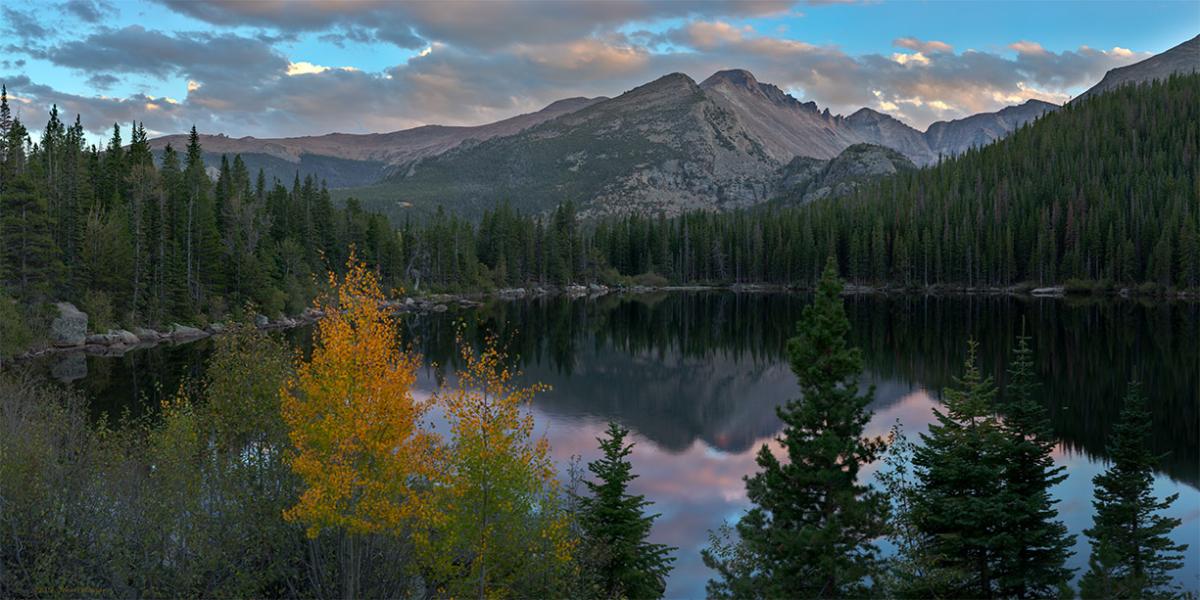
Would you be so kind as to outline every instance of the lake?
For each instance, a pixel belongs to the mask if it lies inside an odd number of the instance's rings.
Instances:
[[[536,423],[564,467],[573,455],[588,461],[598,456],[595,440],[611,419],[633,431],[634,492],[645,494],[661,515],[654,528],[653,540],[679,547],[667,597],[702,597],[709,573],[698,556],[710,529],[737,518],[747,508],[742,478],[755,470],[754,452],[781,429],[773,407],[799,394],[783,351],[808,296],[788,294],[742,294],[714,291],[490,302],[480,308],[400,316],[405,336],[429,361],[418,382],[422,393],[430,393],[455,367],[454,333],[461,321],[470,339],[481,339],[484,332],[497,331],[530,380],[553,386],[534,400]],[[1032,335],[1042,394],[1059,441],[1054,460],[1067,467],[1068,479],[1055,488],[1061,518],[1078,538],[1070,566],[1085,567],[1089,547],[1080,532],[1091,524],[1092,477],[1103,470],[1106,436],[1117,418],[1128,379],[1142,379],[1154,418],[1153,450],[1165,455],[1155,481],[1156,495],[1180,494],[1169,514],[1184,520],[1173,537],[1191,545],[1176,579],[1189,590],[1200,590],[1200,305],[1194,303],[989,297],[850,296],[845,300],[853,326],[852,341],[865,352],[865,382],[875,386],[869,435],[883,435],[899,420],[911,438],[927,428],[942,388],[960,371],[968,337],[978,339],[982,369],[1002,382],[1014,337],[1023,330]],[[210,343],[137,350],[120,358],[56,357],[37,366],[86,391],[95,414],[155,411],[160,397],[201,376]],[[295,330],[285,334],[302,348],[310,343],[311,331]]]

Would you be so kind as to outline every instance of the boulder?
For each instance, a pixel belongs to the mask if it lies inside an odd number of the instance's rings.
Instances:
[[[102,334],[94,334],[87,336],[85,342],[89,345],[93,345],[106,346],[114,344],[119,338],[107,333]]]
[[[136,327],[132,332],[136,337],[139,342],[148,343],[155,343],[160,341],[166,337],[164,334],[154,330],[140,327]]]
[[[1065,288],[1060,286],[1058,287],[1042,287],[1033,289],[1030,293],[1035,296],[1063,296],[1065,293]]]
[[[132,346],[139,343],[139,336],[127,330],[121,329],[110,330],[109,335],[114,336],[116,343],[128,346]]]
[[[209,334],[199,329],[176,323],[172,325],[170,332],[170,338],[174,341],[187,341],[207,337]]]
[[[218,334],[222,333],[226,330],[226,326],[222,323],[216,322],[218,323],[212,323],[206,328],[209,333],[214,334]]]
[[[447,311],[448,307],[444,304],[437,304],[432,306],[431,310],[438,313]]]
[[[52,321],[50,328],[51,343],[58,347],[74,347],[83,345],[87,338],[88,316],[73,305],[66,302],[61,302],[56,305],[60,315]]]
[[[270,321],[268,317],[261,314],[257,314],[254,318],[254,322],[256,327],[260,328],[264,328],[270,326]]]

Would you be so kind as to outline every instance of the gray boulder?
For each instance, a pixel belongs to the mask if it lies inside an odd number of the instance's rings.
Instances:
[[[110,330],[108,334],[115,338],[115,342],[126,346],[132,346],[139,343],[139,337],[128,330],[120,329],[115,330]]]
[[[88,318],[87,314],[78,310],[72,303],[62,302],[56,305],[60,315],[52,321],[50,328],[51,343],[58,347],[73,347],[82,345],[86,342],[87,336]]]
[[[154,343],[158,342],[167,337],[163,334],[151,329],[138,327],[133,330],[132,334],[136,337],[139,342]]]
[[[193,340],[209,336],[208,332],[192,327],[176,323],[174,323],[170,331],[170,336],[173,341],[184,341]]]
[[[254,322],[256,327],[260,328],[264,328],[270,326],[270,319],[266,316],[261,314],[257,314],[254,318]]]
[[[119,338],[110,333],[105,333],[101,334],[100,333],[87,336],[85,340],[88,345],[94,345],[107,346],[118,342]]]

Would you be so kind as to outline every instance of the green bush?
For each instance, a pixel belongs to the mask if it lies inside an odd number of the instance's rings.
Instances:
[[[637,285],[651,287],[662,287],[666,286],[670,283],[667,278],[654,272],[648,272],[637,275],[633,278],[633,282]]]
[[[1063,286],[1065,293],[1070,294],[1090,294],[1097,291],[1096,282],[1088,280],[1074,279],[1064,281]]]
[[[0,290],[0,358],[16,355],[26,350],[30,345],[33,337],[28,326],[26,317],[22,312],[18,304],[2,290]]]
[[[84,294],[81,304],[80,309],[88,315],[89,328],[95,333],[103,333],[116,326],[112,301],[110,297],[106,292],[98,290],[89,290]]]

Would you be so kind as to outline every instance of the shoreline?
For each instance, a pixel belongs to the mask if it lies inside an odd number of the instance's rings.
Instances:
[[[478,308],[486,300],[514,301],[527,299],[564,297],[569,299],[586,298],[592,299],[614,294],[631,295],[690,292],[729,292],[737,294],[779,294],[812,293],[813,287],[781,284],[742,283],[651,286],[637,285],[611,287],[599,284],[556,286],[550,285],[451,293],[437,292],[406,296],[384,302],[383,306],[393,314],[422,314],[446,312],[452,306],[460,308]],[[1131,287],[1101,292],[1091,290],[1082,293],[1070,291],[1064,286],[1033,287],[1029,286],[983,287],[937,285],[920,287],[869,286],[846,283],[843,292],[844,296],[864,295],[942,297],[1012,297],[1034,299],[1089,299],[1103,301],[1146,300],[1153,302],[1200,302],[1200,293],[1185,291],[1150,294],[1135,293]],[[174,323],[163,332],[138,326],[131,331],[120,329],[86,335],[82,343],[67,345],[46,344],[5,360],[3,366],[25,363],[53,355],[80,354],[118,358],[129,352],[167,345],[178,346],[221,335],[229,329],[224,323],[216,322],[202,328]],[[270,319],[262,315],[255,316],[254,327],[262,331],[283,331],[316,323],[324,313],[310,307],[298,315]]]

